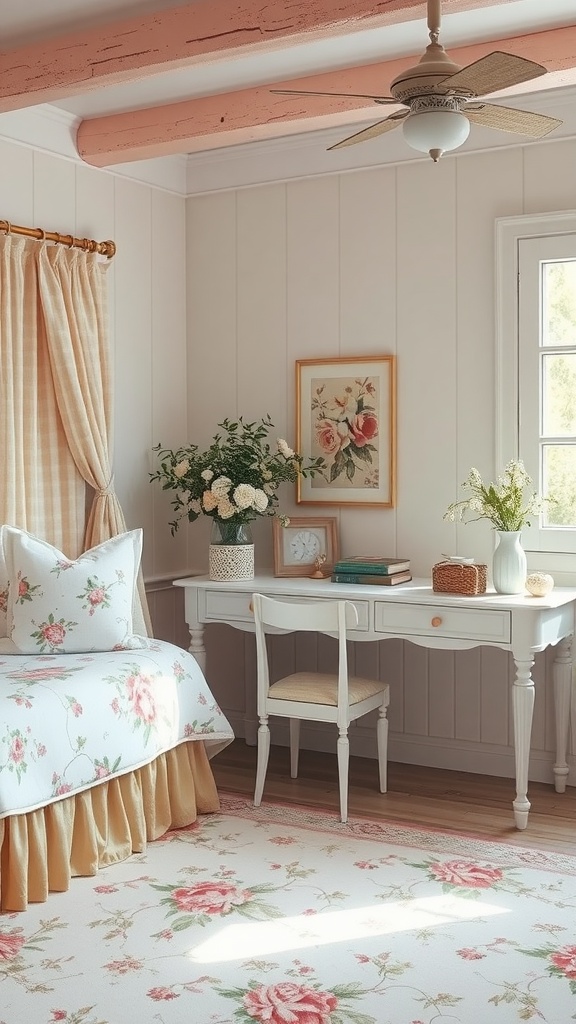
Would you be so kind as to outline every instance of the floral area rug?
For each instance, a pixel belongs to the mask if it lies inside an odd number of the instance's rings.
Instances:
[[[576,858],[359,818],[345,825],[325,812],[267,804],[255,810],[247,799],[223,795],[221,811],[149,845],[147,852],[101,872],[96,878],[74,879],[70,890],[22,913],[0,915],[0,1024],[387,1024],[510,1024],[519,1020],[563,1024],[576,1020]]]

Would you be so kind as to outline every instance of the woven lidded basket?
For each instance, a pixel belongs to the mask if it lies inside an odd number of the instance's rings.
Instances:
[[[483,564],[465,564],[452,561],[442,561],[434,565],[432,571],[433,592],[460,594],[468,596],[472,596],[485,593],[487,578],[487,566]]]

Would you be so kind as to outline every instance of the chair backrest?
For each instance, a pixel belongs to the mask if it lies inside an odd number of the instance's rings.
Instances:
[[[358,623],[358,614],[353,602],[342,600],[324,600],[310,601],[305,599],[301,600],[283,601],[270,598],[260,594],[253,594],[253,604],[256,620],[260,620],[263,624],[288,631],[312,631],[338,635],[342,619],[344,631],[348,628],[355,628]]]
[[[345,600],[291,601],[280,601],[261,594],[253,594],[253,602],[257,650],[258,694],[259,706],[267,696],[269,685],[269,674],[266,641],[266,626],[287,632],[300,631],[311,631],[336,636],[339,645],[338,658],[338,706],[347,703],[348,678],[346,636],[347,629],[355,628],[358,623],[358,613],[353,603]]]

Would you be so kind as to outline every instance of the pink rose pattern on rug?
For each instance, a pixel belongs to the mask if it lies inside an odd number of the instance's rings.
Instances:
[[[345,825],[329,814],[266,804],[255,810],[246,799],[222,796],[222,811],[149,845],[147,852],[103,871],[94,879],[75,879],[68,893],[51,895],[48,905],[30,906],[26,913],[0,915],[0,1024],[276,1024],[508,1024],[525,1021],[565,1024],[576,1018],[576,858],[361,819]]]

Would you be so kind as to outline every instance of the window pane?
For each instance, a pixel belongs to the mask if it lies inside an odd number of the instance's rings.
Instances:
[[[550,437],[576,436],[576,354],[566,352],[562,354],[543,356],[543,418],[542,431],[545,436]]]
[[[546,262],[542,263],[543,285],[543,332],[542,343],[547,346],[576,345],[576,260],[565,260],[557,262]]]
[[[550,500],[545,504],[544,525],[548,527],[556,527],[560,526],[571,527],[576,527],[576,444],[574,445],[543,445],[543,469],[544,493]]]

